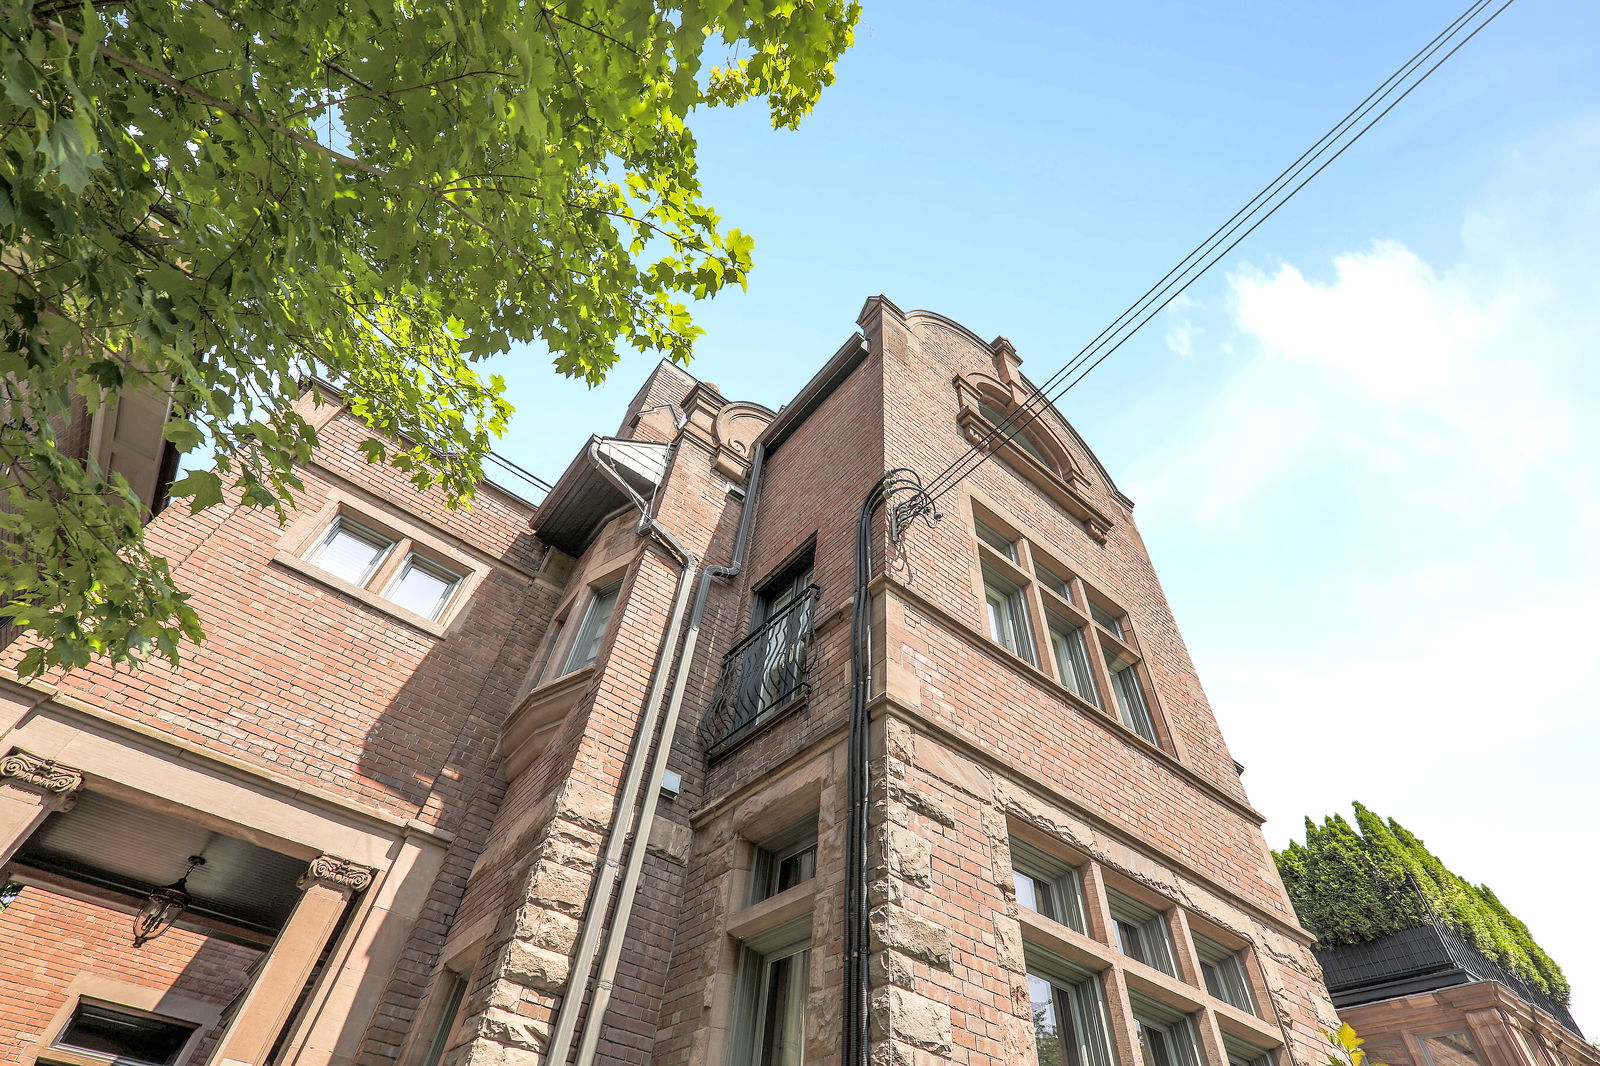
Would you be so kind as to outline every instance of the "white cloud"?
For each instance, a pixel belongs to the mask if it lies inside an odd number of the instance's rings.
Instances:
[[[1600,756],[1600,657],[1594,650],[1600,587],[1600,500],[1594,471],[1600,467],[1600,378],[1591,355],[1600,339],[1600,309],[1591,292],[1600,227],[1600,124],[1544,145],[1545,167],[1525,155],[1515,160],[1516,177],[1465,213],[1460,255],[1432,262],[1398,241],[1375,241],[1330,261],[1241,268],[1228,278],[1228,306],[1184,326],[1191,359],[1216,366],[1220,387],[1195,402],[1177,455],[1168,435],[1132,481],[1147,536],[1159,528],[1156,561],[1188,557],[1173,595],[1204,680],[1275,846],[1297,831],[1300,815],[1333,813],[1358,798],[1406,823],[1463,873],[1489,881],[1567,969],[1591,1028],[1600,1028],[1600,930],[1558,919],[1574,885],[1593,884],[1597,860],[1576,843],[1594,835],[1600,788],[1588,767]]]

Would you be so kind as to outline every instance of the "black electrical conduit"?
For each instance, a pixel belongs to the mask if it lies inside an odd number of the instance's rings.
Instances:
[[[920,515],[938,519],[915,472],[905,467],[886,472],[873,486],[861,503],[856,533],[855,587],[851,629],[852,694],[848,738],[848,799],[845,909],[844,916],[844,972],[841,1060],[843,1066],[868,1066],[870,1043],[870,933],[868,895],[869,704],[872,684],[871,605],[870,585],[872,578],[871,530],[874,514],[900,492],[914,495],[908,506],[890,509],[890,539],[898,541],[903,522]]]
[[[604,949],[594,981],[594,993],[578,1039],[577,1066],[593,1064],[637,891],[652,824],[683,701],[687,678],[690,673],[712,579],[738,576],[744,564],[765,462],[765,446],[759,443],[753,451],[732,559],[728,564],[705,566],[700,576],[681,651],[671,663],[666,662],[678,633],[671,632],[657,661],[656,682],[662,682],[676,669],[672,690],[658,732],[651,730],[655,746],[642,794],[633,800],[638,811],[628,832],[628,852],[614,913],[605,927]],[[553,1064],[564,1063],[571,1038],[570,1024],[553,1042],[546,1060]],[[575,969],[566,1000],[561,1011],[575,1020],[583,989]],[[604,921],[607,897],[596,895],[584,920]],[[684,574],[692,574],[692,565]]]

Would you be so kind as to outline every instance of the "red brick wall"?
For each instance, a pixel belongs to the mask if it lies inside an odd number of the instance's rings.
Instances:
[[[131,913],[29,886],[0,915],[0,941],[7,948],[0,956],[0,1061],[21,1063],[21,1052],[43,1036],[54,1039],[46,1030],[70,996],[68,988],[79,975],[99,975],[224,1008],[248,985],[247,971],[261,951],[177,926],[137,950],[131,946]],[[203,1061],[217,1033],[205,1038],[193,1061]]]

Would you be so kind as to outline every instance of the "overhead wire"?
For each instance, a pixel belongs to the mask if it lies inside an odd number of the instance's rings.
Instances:
[[[927,483],[927,500],[936,501],[988,460],[999,445],[1014,438],[1130,339],[1133,335],[1293,197],[1515,1],[1507,0],[1474,27],[1473,23],[1494,0],[1476,0],[1315,143],[1112,321],[1069,361]],[[1471,29],[1413,81],[1412,74],[1471,25]],[[1304,177],[1299,176],[1335,146],[1339,146]],[[1369,119],[1372,112],[1391,96],[1388,104]],[[1365,123],[1346,139],[1346,134],[1365,119]]]

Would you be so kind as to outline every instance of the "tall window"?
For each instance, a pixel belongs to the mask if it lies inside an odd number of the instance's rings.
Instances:
[[[1167,1007],[1141,997],[1135,997],[1132,1004],[1139,1049],[1144,1066],[1199,1066],[1199,1058],[1193,1025],[1190,1018]]]
[[[1098,690],[1094,680],[1082,627],[1073,624],[1053,613],[1048,620],[1051,643],[1059,677],[1062,683],[1080,697],[1098,706],[1100,702]]]
[[[1143,903],[1119,892],[1110,889],[1107,894],[1119,948],[1127,956],[1170,975],[1176,976],[1170,940],[1162,913]]]
[[[1154,724],[1134,662],[1121,654],[1107,651],[1107,666],[1111,673],[1112,688],[1119,714],[1124,725],[1152,743],[1158,743]]]
[[[802,1066],[806,1031],[806,1007],[809,991],[809,917],[800,923],[788,925],[747,941],[739,971],[733,1062],[736,1066]]]
[[[1027,954],[1027,979],[1039,1066],[1110,1066],[1113,1061],[1105,1021],[1099,977],[1052,955],[1030,949]]]
[[[564,664],[562,674],[570,673],[592,664],[597,656],[600,643],[606,632],[620,591],[620,582],[595,590],[586,606],[577,632]]]
[[[468,973],[445,970],[440,988],[443,997],[433,1036],[422,1060],[422,1066],[438,1066],[444,1055],[451,1048],[450,1039],[454,1032],[469,983]]]
[[[1077,868],[1025,842],[1012,838],[1010,842],[1010,855],[1018,904],[1080,932],[1085,932],[1082,884]]]
[[[1249,1044],[1224,1031],[1222,1037],[1227,1057],[1228,1066],[1273,1066],[1273,1053]],[[1395,1061],[1386,1056],[1384,1062]]]
[[[1253,1012],[1254,1010],[1240,953],[1196,932],[1193,938],[1204,982],[1211,995],[1242,1010]]]
[[[1002,647],[1032,664],[1036,665],[1025,593],[1021,587],[995,570],[984,568],[984,588],[990,635]]]

